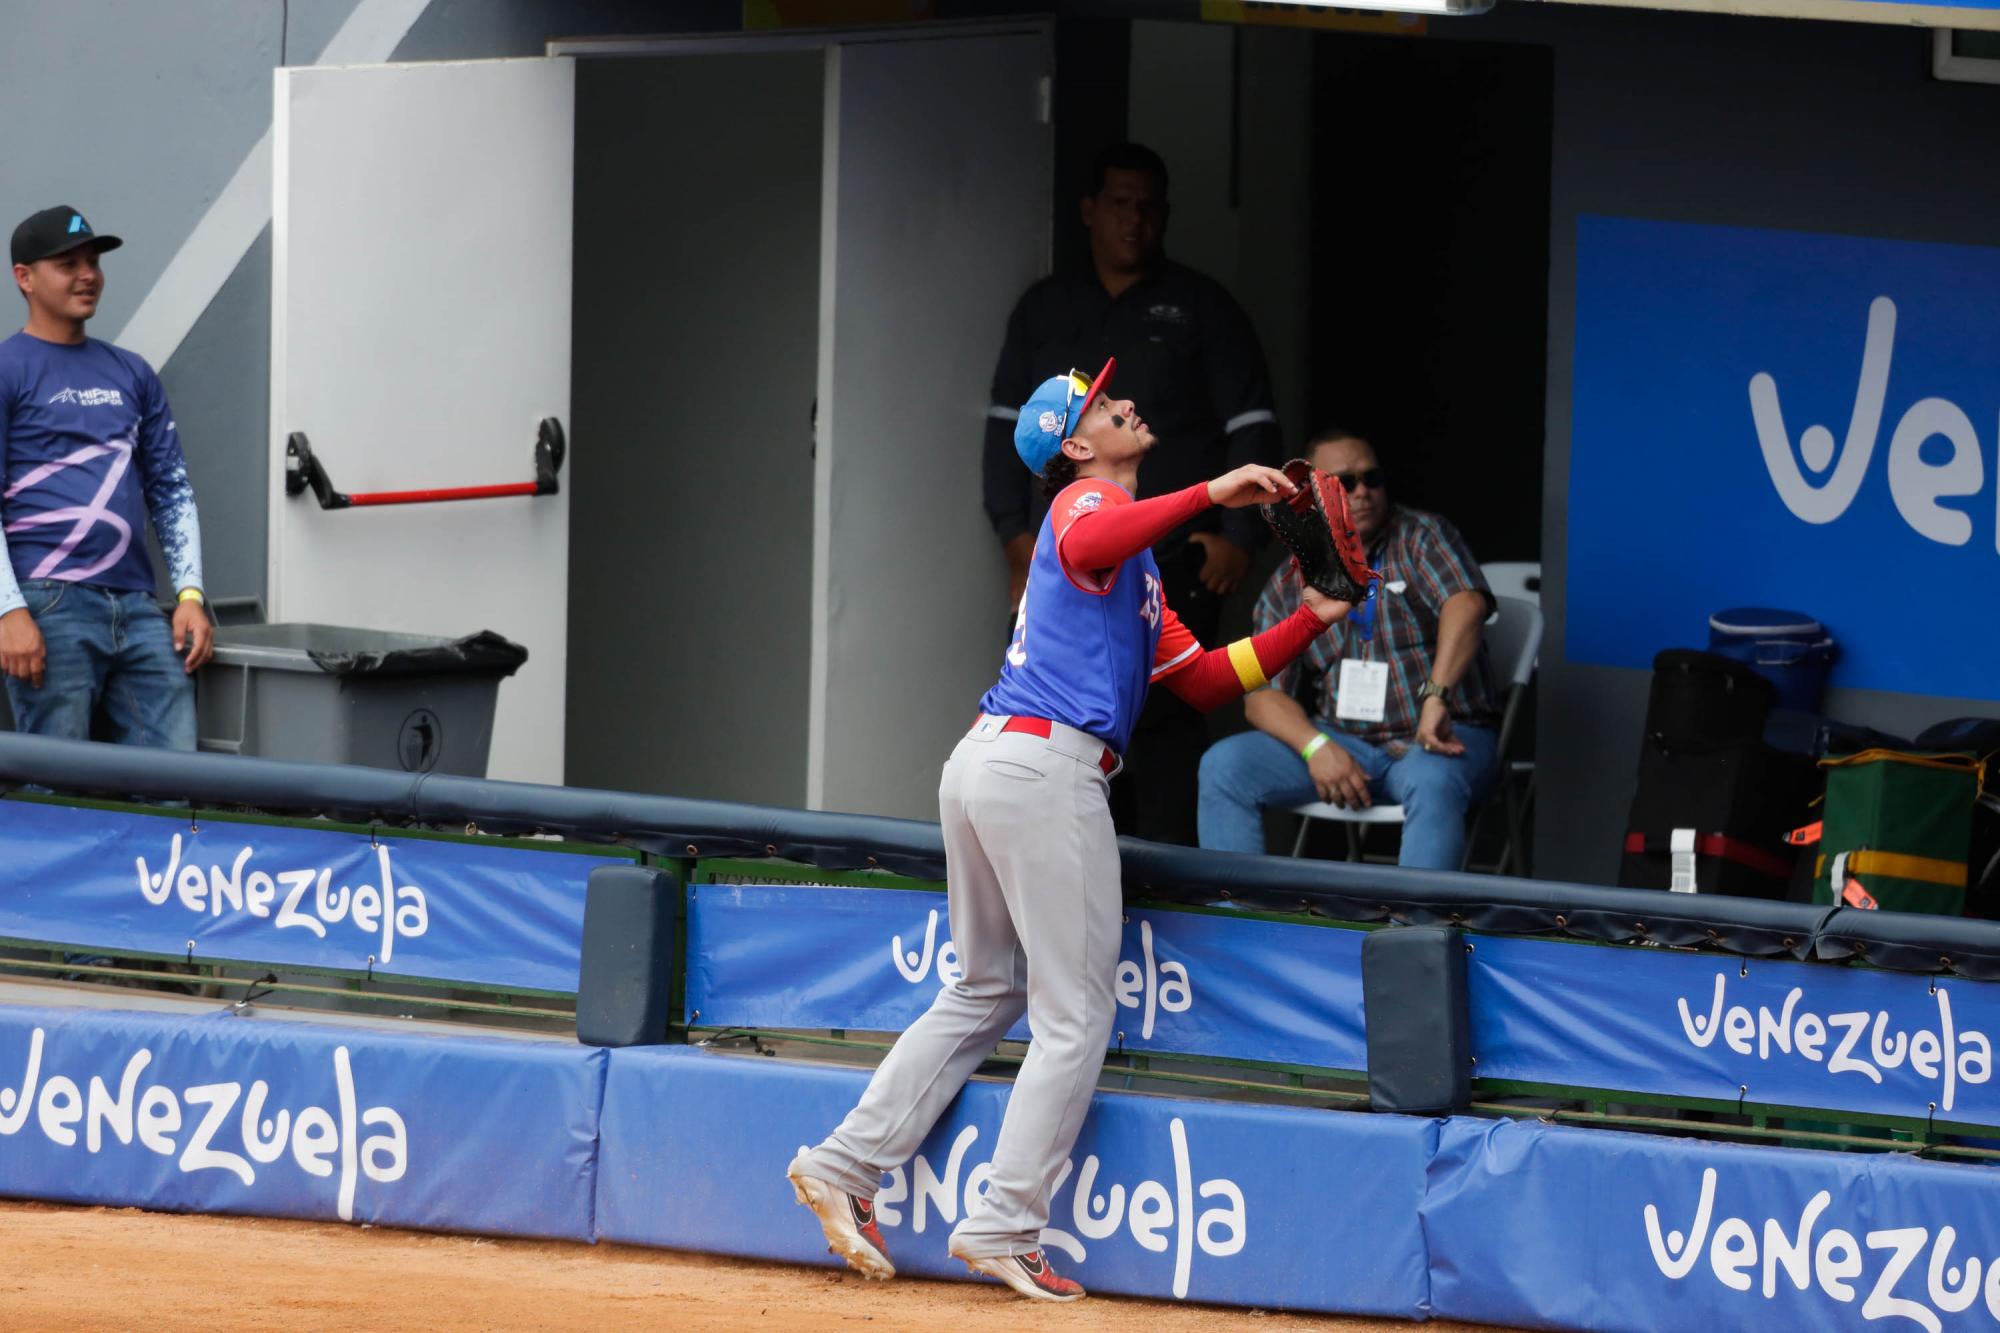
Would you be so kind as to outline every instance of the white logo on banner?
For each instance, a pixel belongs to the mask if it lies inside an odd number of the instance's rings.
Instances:
[[[1796,1011],[1804,989],[1792,987],[1777,1014],[1760,1005],[1754,1017],[1745,1005],[1725,1005],[1729,972],[1718,970],[1707,1014],[1694,1013],[1685,997],[1676,1000],[1685,1038],[1698,1049],[1710,1048],[1720,1033],[1725,1046],[1739,1054],[1769,1061],[1774,1051],[1824,1065],[1829,1074],[1857,1073],[1880,1085],[1883,1071],[1900,1068],[1906,1061],[1914,1075],[1941,1085],[1940,1110],[1954,1110],[1959,1084],[1985,1084],[1993,1075],[1993,1046],[1987,1035],[1975,1029],[1956,1028],[1947,987],[1935,986],[1938,1026],[1906,1033],[1887,1011],[1855,1011],[1825,1015]]]
[[[180,1172],[227,1170],[248,1188],[256,1182],[256,1165],[271,1165],[287,1154],[304,1173],[323,1180],[338,1174],[337,1212],[341,1220],[351,1220],[358,1173],[379,1184],[401,1180],[408,1169],[408,1133],[402,1116],[390,1106],[372,1106],[359,1111],[348,1048],[337,1046],[332,1057],[338,1115],[316,1105],[269,1112],[270,1087],[262,1078],[251,1083],[246,1094],[241,1082],[216,1082],[174,1089],[154,1082],[140,1088],[140,1077],[154,1058],[149,1048],[136,1050],[125,1063],[114,1096],[100,1075],[90,1076],[87,1099],[77,1079],[58,1072],[42,1078],[45,1032],[39,1026],[32,1032],[25,1069],[17,1086],[0,1086],[0,1137],[14,1136],[32,1120],[45,1139],[60,1148],[73,1148],[81,1139],[88,1154],[96,1155],[104,1148],[106,1128],[119,1145],[138,1144],[175,1162]],[[357,1126],[379,1126],[382,1132],[361,1137]]]
[[[416,885],[395,885],[389,844],[376,843],[379,884],[344,885],[330,895],[332,869],[326,866],[269,871],[248,868],[255,849],[245,846],[227,870],[215,863],[206,872],[195,862],[182,863],[182,836],[174,834],[164,870],[153,873],[144,857],[135,858],[138,887],[146,902],[157,907],[176,899],[185,911],[221,917],[225,911],[273,921],[273,929],[302,928],[324,940],[328,927],[348,920],[357,931],[381,937],[376,961],[385,965],[393,959],[396,938],[425,935],[429,922],[426,896]]]
[[[1241,1186],[1226,1177],[1195,1181],[1186,1127],[1178,1116],[1168,1124],[1174,1181],[1142,1180],[1129,1187],[1104,1181],[1099,1157],[1087,1155],[1079,1172],[1073,1157],[1064,1162],[1051,1191],[1051,1224],[1041,1232],[1040,1242],[1082,1264],[1088,1256],[1085,1241],[1108,1241],[1123,1225],[1135,1243],[1151,1253],[1174,1252],[1173,1294],[1179,1299],[1187,1296],[1195,1250],[1212,1257],[1230,1257],[1242,1251],[1247,1240],[1247,1205]],[[905,1201],[910,1205],[912,1232],[924,1233],[933,1209],[940,1224],[955,1224],[961,1205],[968,1213],[984,1189],[991,1167],[985,1160],[965,1170],[966,1155],[979,1136],[978,1126],[968,1125],[955,1136],[941,1176],[923,1153],[889,1172],[889,1181],[874,1200],[878,1220],[885,1227],[901,1226]],[[1074,1233],[1053,1224],[1062,1217],[1063,1190],[1075,1178],[1068,1209]],[[1219,1201],[1212,1206],[1198,1209],[1196,1199]]]
[[[1837,447],[1831,428],[1816,423],[1802,429],[1795,454],[1785,423],[1776,382],[1769,372],[1757,372],[1749,382],[1749,397],[1763,460],[1780,497],[1792,514],[1810,524],[1827,524],[1841,517],[1858,494],[1879,440],[1894,349],[1897,309],[1890,297],[1878,296],[1870,304],[1856,394],[1844,442]],[[1889,488],[1897,510],[1913,530],[1933,542],[1959,547],[1971,540],[1971,517],[1939,501],[1977,495],[1985,485],[1985,471],[1976,429],[1967,413],[1952,401],[1927,396],[1909,406],[1890,437],[1887,466]],[[1920,451],[1932,438],[1942,438],[1952,446],[1948,460],[1927,463]],[[2000,524],[1996,524],[1996,545],[2000,545]]]
[[[1191,979],[1187,967],[1179,961],[1157,959],[1152,924],[1140,921],[1141,959],[1120,961],[1115,975],[1114,996],[1119,1007],[1142,1011],[1141,1040],[1151,1040],[1159,1012],[1178,1013],[1189,1011],[1193,1002]],[[933,908],[928,915],[921,948],[906,948],[902,936],[892,936],[890,953],[898,972],[911,984],[922,984],[934,968],[938,983],[951,986],[964,979],[953,940],[937,941],[940,913]]]
[[[1763,1218],[1761,1236],[1751,1222],[1735,1215],[1714,1221],[1718,1172],[1705,1167],[1697,1209],[1686,1232],[1676,1229],[1664,1233],[1660,1210],[1650,1202],[1642,1209],[1648,1242],[1658,1270],[1673,1281],[1688,1277],[1705,1251],[1714,1278],[1736,1292],[1750,1292],[1757,1283],[1753,1275],[1761,1263],[1761,1295],[1768,1300],[1778,1295],[1780,1273],[1801,1293],[1815,1284],[1830,1299],[1849,1305],[1868,1287],[1859,1312],[1863,1320],[1905,1318],[1931,1333],[1943,1333],[1938,1311],[1954,1314],[1966,1311],[1982,1296],[1987,1313],[2000,1320],[2000,1258],[1953,1257],[1958,1234],[1951,1224],[1936,1228],[1917,1226],[1869,1230],[1861,1238],[1842,1228],[1817,1229],[1834,1196],[1827,1190],[1815,1192],[1788,1230],[1778,1217]],[[1907,1277],[1912,1288],[1918,1284],[1912,1270],[1926,1274],[1923,1293],[1929,1303],[1896,1293]],[[1871,1283],[1866,1278],[1874,1262],[1881,1264]],[[1780,1317],[1775,1325],[1802,1326]]]

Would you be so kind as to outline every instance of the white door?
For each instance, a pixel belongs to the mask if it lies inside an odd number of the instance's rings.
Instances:
[[[1051,209],[1050,46],[1045,26],[995,34],[845,40],[829,53],[822,237],[819,394],[808,801],[817,808],[935,819],[937,771],[994,678],[1007,637],[1004,564],[981,504],[981,448],[991,377],[1009,311],[1024,288],[1047,271]]]
[[[549,782],[563,780],[568,541],[568,495],[322,510],[309,494],[289,498],[282,487],[287,436],[303,432],[334,486],[345,493],[425,490],[533,481],[537,422],[550,416],[568,426],[570,385],[574,68],[567,58],[277,70],[274,149],[271,477],[268,590],[270,619],[453,636],[490,628],[529,648],[529,663],[501,688],[488,772],[492,777]]]

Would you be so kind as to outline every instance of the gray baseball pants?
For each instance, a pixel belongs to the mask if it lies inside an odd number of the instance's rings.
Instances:
[[[939,803],[947,863],[949,920],[964,979],[940,990],[931,1008],[899,1038],[859,1102],[830,1136],[807,1154],[804,1171],[864,1200],[875,1197],[885,1172],[908,1161],[964,1082],[1026,1009],[1033,1037],[1008,1102],[984,1194],[952,1232],[950,1252],[970,1258],[1001,1257],[1039,1249],[1053,1185],[1076,1139],[1097,1082],[1115,1016],[1113,985],[1123,927],[1120,864],[1107,803],[1108,779],[1098,763],[1106,747],[1083,732],[1056,725],[1050,738],[998,731],[999,719],[987,718],[957,745],[942,774]]]

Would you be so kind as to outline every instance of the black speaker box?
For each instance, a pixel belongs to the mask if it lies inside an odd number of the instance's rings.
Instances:
[[[671,1007],[676,911],[681,889],[677,876],[666,870],[633,866],[601,866],[591,871],[587,883],[577,1008],[577,1037],[583,1044],[611,1047],[665,1043]]]
[[[1456,927],[1390,927],[1369,933],[1361,948],[1369,1091],[1374,1110],[1426,1115],[1448,1114],[1464,1110],[1469,1101],[1472,1066],[1465,938]]]

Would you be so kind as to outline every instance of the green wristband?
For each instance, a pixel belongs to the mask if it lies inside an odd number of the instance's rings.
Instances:
[[[1302,759],[1309,762],[1316,753],[1330,741],[1330,737],[1324,732],[1318,734],[1298,751]]]

